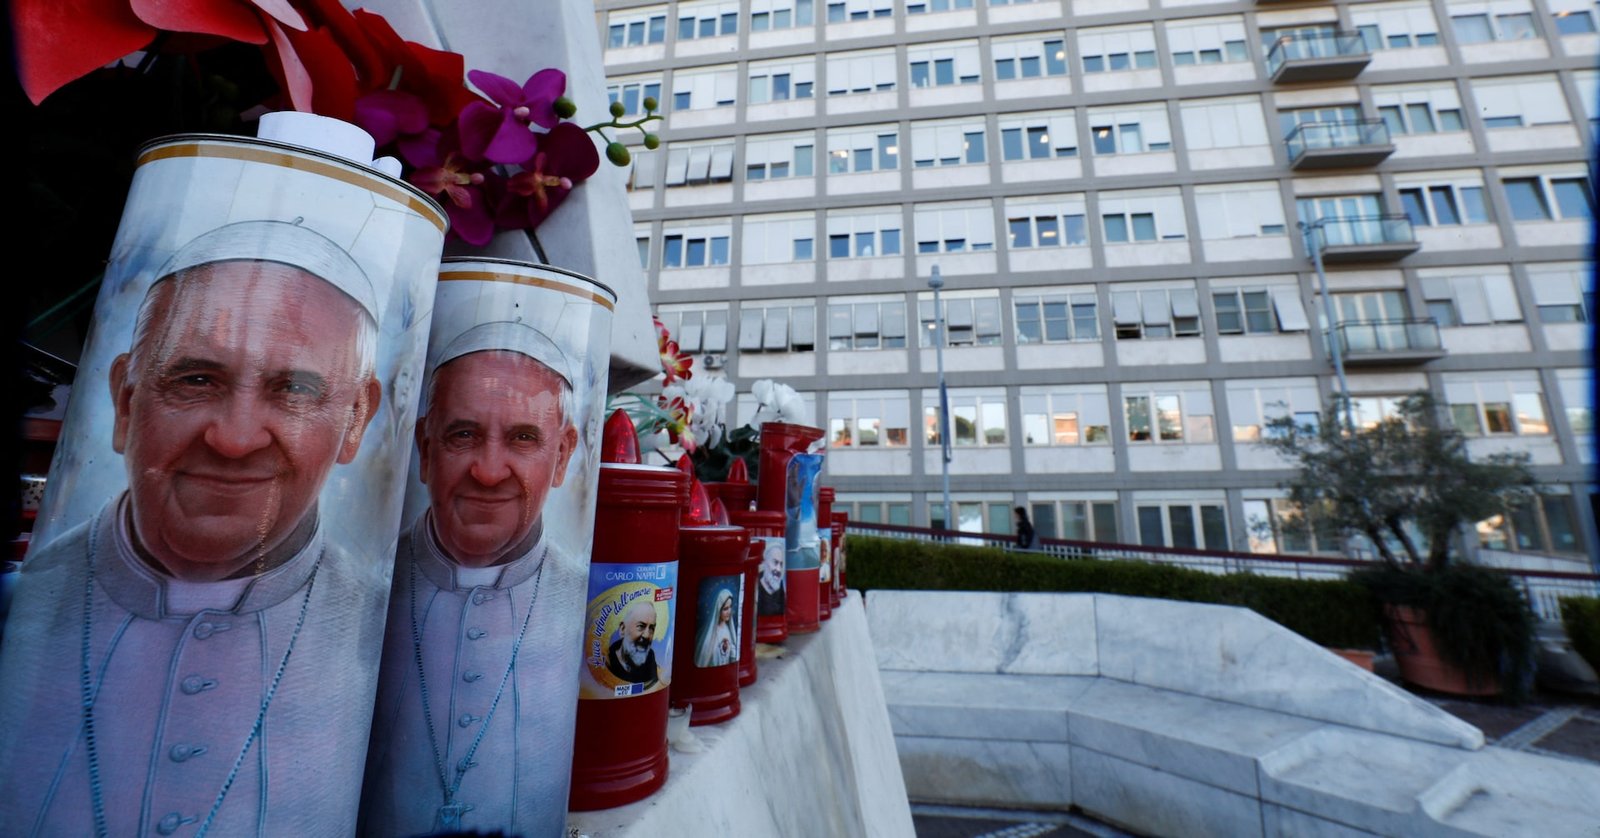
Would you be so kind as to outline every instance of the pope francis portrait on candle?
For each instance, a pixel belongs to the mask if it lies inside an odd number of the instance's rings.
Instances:
[[[572,381],[565,355],[546,335],[522,323],[506,321],[475,325],[448,343],[435,360],[415,434],[420,472],[431,506],[400,539],[364,798],[362,833],[370,835],[408,835],[460,828],[521,832],[565,810],[568,764],[543,758],[551,742],[571,733],[574,695],[546,696],[550,655],[575,655],[575,649],[547,647],[548,605],[538,594],[547,567],[562,564],[553,535],[566,522],[546,520],[542,513],[551,492],[561,488],[578,439]]]

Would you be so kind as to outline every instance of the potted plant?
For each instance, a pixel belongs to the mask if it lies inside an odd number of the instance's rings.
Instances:
[[[1426,391],[1402,399],[1396,416],[1356,428],[1343,399],[1335,399],[1314,425],[1286,417],[1269,422],[1266,443],[1297,465],[1297,474],[1285,484],[1291,501],[1318,518],[1321,525],[1365,541],[1380,560],[1349,575],[1370,590],[1382,608],[1386,633],[1404,679],[1422,687],[1461,694],[1518,696],[1530,670],[1535,616],[1507,574],[1469,563],[1463,556],[1462,532],[1466,526],[1500,513],[1530,497],[1533,483],[1525,454],[1499,453],[1476,459],[1469,457],[1464,435],[1444,421],[1441,408]]]

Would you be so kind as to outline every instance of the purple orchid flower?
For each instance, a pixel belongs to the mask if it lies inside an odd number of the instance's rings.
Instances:
[[[566,77],[564,72],[554,69],[545,69],[537,72],[519,87],[514,81],[496,74],[475,70],[468,73],[468,78],[496,104],[473,102],[462,110],[459,120],[462,149],[469,157],[505,164],[513,164],[528,160],[537,151],[537,138],[530,128],[530,123],[548,129],[556,127],[559,121],[554,106],[565,90]]]
[[[506,193],[497,211],[497,219],[502,226],[535,229],[555,210],[573,188],[593,174],[599,168],[599,154],[587,132],[573,123],[561,123],[545,135],[537,135],[537,151],[522,163],[523,170],[511,176],[505,185]]]
[[[399,148],[403,157],[415,168],[406,179],[440,201],[451,221],[451,234],[473,245],[481,246],[490,242],[495,230],[491,194],[497,191],[503,177],[493,171],[490,163],[470,160],[461,150],[455,133],[429,129],[417,134],[401,138]]]
[[[427,107],[420,98],[411,93],[397,90],[376,90],[361,97],[355,101],[355,122],[373,137],[378,147],[386,146],[401,136],[419,134],[428,128],[429,123]]]

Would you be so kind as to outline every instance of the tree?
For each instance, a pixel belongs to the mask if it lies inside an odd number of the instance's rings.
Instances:
[[[1500,453],[1474,460],[1469,457],[1464,434],[1442,421],[1442,410],[1430,394],[1418,391],[1401,401],[1397,415],[1368,428],[1347,428],[1344,400],[1335,396],[1316,425],[1297,424],[1291,416],[1269,421],[1265,443],[1296,463],[1299,471],[1287,484],[1291,501],[1328,519],[1323,522],[1345,533],[1355,532],[1367,537],[1385,563],[1394,568],[1436,572],[1449,565],[1452,545],[1461,527],[1504,511],[1529,497],[1533,484],[1526,454]],[[1408,522],[1424,536],[1424,544],[1418,545],[1408,529]],[[1390,545],[1390,538],[1399,545],[1399,553]]]

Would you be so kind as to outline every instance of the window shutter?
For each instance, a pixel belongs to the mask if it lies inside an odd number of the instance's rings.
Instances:
[[[1309,325],[1307,316],[1297,289],[1293,288],[1273,288],[1270,294],[1279,322],[1281,330],[1286,332],[1297,331],[1309,331]]]

